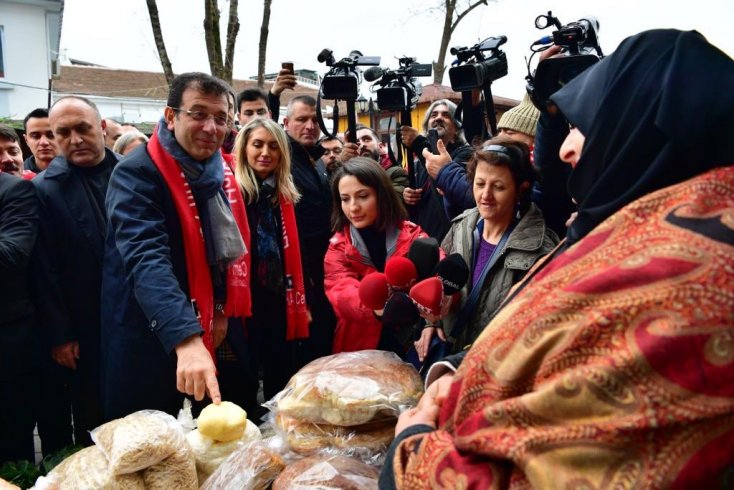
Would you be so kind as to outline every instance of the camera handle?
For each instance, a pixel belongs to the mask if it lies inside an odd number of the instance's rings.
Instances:
[[[414,162],[414,152],[412,148],[404,147],[400,138],[396,138],[398,149],[398,154],[402,157],[403,152],[402,149],[405,148],[406,158],[406,169],[408,176],[410,188],[415,189],[416,187],[416,180]],[[412,118],[410,109],[401,111],[400,123],[396,129],[398,132],[402,126],[412,126]]]
[[[319,92],[317,96],[317,120],[322,132],[330,138],[335,138],[339,131],[339,127],[338,120],[339,116],[338,105],[338,101],[334,100],[333,122],[333,132],[330,132],[326,127],[321,110],[321,96]],[[347,106],[347,120],[348,138],[349,142],[356,143],[356,121],[355,100],[349,100],[345,102]]]
[[[490,129],[490,136],[493,137],[497,136],[497,122],[495,108],[491,88],[491,84],[489,84],[483,88],[483,95],[484,99],[485,109],[486,116],[488,120]]]

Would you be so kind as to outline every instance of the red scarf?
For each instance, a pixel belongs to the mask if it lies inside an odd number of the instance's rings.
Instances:
[[[214,312],[214,299],[210,271],[207,263],[203,233],[201,229],[199,214],[189,185],[179,165],[162,147],[155,131],[147,146],[153,162],[163,177],[170,192],[181,223],[189,287],[189,292],[194,310],[204,331],[203,340],[213,359],[215,359],[212,331]],[[226,285],[227,301],[223,309],[224,315],[230,317],[251,316],[250,273],[250,255],[246,250],[245,254],[228,265]],[[224,170],[223,188],[228,198],[234,218],[246,245],[249,245],[250,232],[244,204],[233,174],[227,164],[223,162]]]

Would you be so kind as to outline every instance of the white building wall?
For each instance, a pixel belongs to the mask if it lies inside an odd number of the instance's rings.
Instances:
[[[29,112],[38,107],[47,107],[49,94],[48,87],[51,76],[49,45],[47,30],[47,9],[58,12],[59,2],[19,2],[0,0],[0,25],[3,29],[4,78],[0,78],[0,117],[8,117],[12,119],[21,119]],[[50,15],[56,15],[53,11]]]
[[[138,123],[147,122],[156,122],[162,117],[166,102],[165,100],[137,98],[129,98],[109,97],[90,95],[82,95],[96,104],[103,118],[110,118],[120,122]],[[52,95],[52,103],[64,96],[69,94],[63,94],[54,92]]]

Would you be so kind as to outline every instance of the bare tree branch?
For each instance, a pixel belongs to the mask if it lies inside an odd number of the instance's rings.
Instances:
[[[166,47],[162,35],[159,16],[156,1],[154,0],[146,0],[146,4],[148,9],[151,25],[155,42],[159,57],[167,82],[169,86],[174,78],[172,67],[170,60],[168,57]]]
[[[267,41],[269,33],[269,26],[272,0],[263,0],[263,16],[260,33],[260,37],[258,55],[258,68],[257,81],[259,89],[264,87],[264,76],[266,57],[267,45]]]
[[[211,74],[221,78],[223,67],[222,61],[221,46],[219,24],[220,16],[217,4],[217,0],[204,0],[205,14],[203,23],[206,47],[208,56]]]
[[[456,6],[457,0],[444,0],[445,15],[438,60],[433,63],[434,79],[434,83],[441,85],[446,68],[445,64],[446,54],[451,37],[459,22],[470,12],[481,4],[488,5],[488,0],[478,0],[470,4],[464,11],[456,12]],[[455,21],[453,16],[456,15]]]

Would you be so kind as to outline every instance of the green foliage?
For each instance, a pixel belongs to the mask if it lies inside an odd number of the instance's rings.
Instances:
[[[65,459],[83,448],[83,446],[77,445],[69,445],[54,453],[47,455],[38,466],[26,460],[11,462],[7,462],[0,466],[0,477],[13,484],[23,489],[32,487],[35,483],[38,477],[48,474],[51,470]]]

